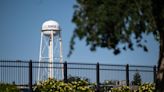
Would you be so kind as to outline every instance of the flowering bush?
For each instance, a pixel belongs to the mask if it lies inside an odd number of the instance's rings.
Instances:
[[[140,85],[138,90],[131,90],[133,89],[129,90],[131,89],[127,86],[124,86],[116,88],[112,88],[111,91],[108,92],[154,92],[155,90],[155,85],[150,83],[145,83],[141,85]]]
[[[33,90],[35,92],[94,92],[94,90],[89,87],[89,83],[83,80],[78,81],[74,81],[70,83],[64,83],[63,81],[59,81],[52,79],[47,79],[49,80],[42,81],[35,86]]]
[[[111,92],[130,92],[130,88],[127,86],[121,86],[123,87],[113,88],[112,88]]]
[[[145,83],[140,86],[139,87],[139,92],[154,92],[155,90],[155,85],[150,83]]]

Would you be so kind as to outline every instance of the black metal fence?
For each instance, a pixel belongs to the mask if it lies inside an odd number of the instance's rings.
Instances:
[[[131,85],[133,78],[134,74],[137,72],[139,72],[141,76],[142,82],[151,82],[151,83],[155,82],[156,76],[156,66],[146,66],[126,65],[121,65],[107,64],[103,64],[95,63],[97,64],[81,63],[68,63],[66,62],[62,63],[54,62],[53,64],[54,74],[54,78],[58,80],[60,80],[62,79],[61,75],[64,74],[63,79],[66,83],[69,76],[74,76],[82,78],[86,78],[89,79],[90,82],[92,82],[96,83],[98,88],[101,86],[99,85],[105,85],[105,82],[108,81],[112,81],[116,83],[115,85]],[[43,62],[39,64],[39,62],[27,61],[0,61],[0,82],[5,83],[13,83],[20,87],[26,87],[32,92],[32,84],[33,86],[36,82],[37,84],[38,78],[39,66],[40,66],[41,69],[47,69],[49,68],[48,64],[50,63],[46,62]],[[60,72],[63,71],[63,73]],[[44,78],[49,78],[47,77],[46,77]]]

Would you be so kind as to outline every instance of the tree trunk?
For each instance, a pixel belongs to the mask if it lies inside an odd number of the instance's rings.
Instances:
[[[164,30],[160,31],[160,48],[159,55],[158,68],[157,76],[156,85],[156,92],[164,92],[164,31],[162,31]]]
[[[164,92],[164,15],[163,17],[164,11],[164,4],[163,6],[164,0],[152,0],[152,11],[155,21],[156,26],[156,30],[158,30],[160,38],[160,39],[159,43],[160,41],[159,54],[158,69],[157,75],[156,78],[157,78],[156,81],[156,92]]]

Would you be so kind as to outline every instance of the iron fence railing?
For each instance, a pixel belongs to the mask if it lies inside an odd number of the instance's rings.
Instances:
[[[131,85],[131,83],[133,79],[134,74],[137,72],[139,72],[141,76],[142,82],[155,82],[156,78],[156,66],[146,66],[128,65],[123,65],[105,64],[101,64],[97,63],[93,64],[87,63],[68,63],[66,62],[62,63],[54,62],[53,65],[54,74],[54,78],[58,80],[63,80],[66,82],[67,82],[69,77],[72,76],[76,77],[85,78],[89,80],[90,82],[94,82],[97,84],[97,88],[101,87],[99,86],[101,85],[105,85],[105,82],[110,80],[111,81],[116,82],[117,85]],[[5,83],[13,83],[19,86],[23,86],[28,87],[32,92],[32,85],[33,85],[38,82],[38,76],[39,68],[42,69],[49,69],[48,62],[43,62],[40,64],[38,63],[40,62],[26,61],[0,61],[0,82]],[[44,76],[44,79],[47,79],[48,77],[49,76]],[[42,71],[42,73],[47,73],[46,71]],[[39,65],[41,65],[42,63],[42,66]]]

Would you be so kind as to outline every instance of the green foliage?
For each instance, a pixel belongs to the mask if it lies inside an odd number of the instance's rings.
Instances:
[[[73,81],[69,83],[64,83],[63,81],[59,81],[52,79],[47,79],[49,80],[42,81],[34,87],[34,92],[94,92],[93,89],[92,90],[89,86],[89,83],[83,80],[75,81]]]
[[[81,79],[81,78],[77,76],[73,76],[69,75],[67,80],[69,83],[75,81],[80,81]]]
[[[142,80],[140,75],[138,71],[134,74],[132,84],[135,85],[139,85],[137,86],[141,85]]]
[[[77,3],[74,7],[75,10],[73,15],[72,22],[76,24],[76,27],[70,42],[70,51],[68,56],[71,55],[72,51],[74,48],[75,41],[74,41],[77,36],[80,40],[83,39],[85,40],[87,45],[89,45],[91,51],[95,51],[97,47],[105,48],[114,50],[114,54],[119,54],[121,50],[120,48],[124,49],[125,51],[128,47],[131,51],[132,50],[134,49],[134,41],[132,41],[132,33],[134,36],[135,41],[136,39],[137,47],[142,47],[144,51],[148,51],[147,47],[146,46],[146,41],[142,41],[143,39],[143,33],[148,34],[153,31],[154,35],[158,35],[158,30],[154,31],[156,27],[155,21],[152,12],[152,1],[150,0],[99,0],[75,0],[78,2]],[[123,44],[123,47],[118,47],[119,44]]]
[[[54,91],[59,92],[64,92],[68,91],[69,92],[73,90],[71,87],[71,84],[68,83],[68,84],[63,83],[65,82],[59,81],[52,79],[49,78],[48,80],[42,81],[34,87],[34,92],[56,92]]]
[[[144,83],[146,84],[141,84],[143,85],[139,86],[139,92],[154,92],[155,90],[155,85],[150,83]]]
[[[84,80],[88,82],[89,82],[89,79],[84,77],[85,78],[82,78],[78,76],[73,76],[69,75],[67,81],[67,82],[72,83],[70,82],[77,81]]]
[[[69,57],[72,53],[74,49],[75,42],[75,38],[79,38],[81,40],[85,40],[87,45],[90,46],[90,50],[95,51],[98,47],[103,48],[112,49],[115,55],[119,54],[122,50],[131,49],[129,50],[134,50],[134,44],[138,47],[142,48],[144,51],[148,51],[146,44],[148,42],[144,39],[143,34],[148,34],[152,33],[153,34],[155,39],[160,42],[160,48],[159,53],[160,57],[159,61],[158,66],[160,66],[158,70],[161,71],[163,70],[162,63],[163,65],[162,61],[164,50],[163,51],[164,45],[164,12],[164,0],[76,0],[77,2],[74,6],[75,11],[74,12],[73,16],[72,21],[76,26],[76,27],[73,33],[70,43],[70,50],[68,54]],[[162,90],[160,91],[164,91],[162,88],[164,87],[164,78],[157,77],[157,88]],[[161,73],[156,73],[159,75],[163,73],[163,72],[159,72]]]
[[[71,83],[73,87],[73,88],[75,91],[76,92],[92,92],[94,90],[91,90],[90,86],[89,88],[89,83],[88,82],[84,80],[79,80],[81,81],[75,81]]]
[[[102,84],[100,88],[100,92],[108,92],[108,90],[109,90],[114,86],[112,85],[116,85],[116,83],[114,81],[110,80],[105,80]]]
[[[19,89],[15,86],[17,85],[11,84],[0,83],[0,92],[19,92]]]
[[[133,90],[128,87],[129,86],[124,86],[116,88],[112,88],[111,91],[108,92],[154,92],[155,90],[155,85],[150,83],[145,83],[141,85],[140,85],[138,90]]]
[[[113,88],[112,88],[111,92],[130,92],[130,88],[127,86],[121,86],[123,87]]]

